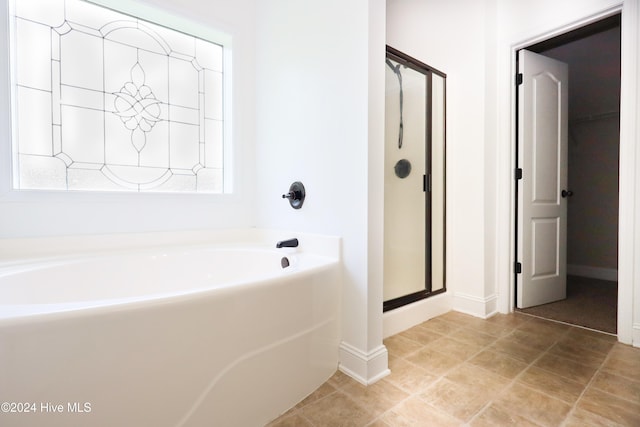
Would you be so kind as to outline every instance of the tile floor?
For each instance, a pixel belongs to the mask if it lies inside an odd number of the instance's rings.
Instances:
[[[640,426],[640,349],[617,343],[615,337],[519,314],[499,315],[483,320],[455,312],[450,312],[384,340],[389,352],[390,375],[366,388],[339,371],[306,399],[272,423],[268,427],[296,426],[503,426]]]

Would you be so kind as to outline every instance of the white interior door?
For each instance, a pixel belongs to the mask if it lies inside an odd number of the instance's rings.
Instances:
[[[556,301],[566,298],[566,247],[567,201],[562,192],[567,189],[568,97],[568,68],[567,64],[522,49],[519,53],[519,71],[522,75],[522,82],[519,86],[518,125],[519,166],[522,170],[522,177],[519,181],[518,214],[518,254],[522,269],[517,280],[517,308],[524,308]]]

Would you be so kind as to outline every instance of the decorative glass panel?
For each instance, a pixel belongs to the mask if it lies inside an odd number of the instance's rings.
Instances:
[[[220,193],[224,191],[223,175],[223,46],[133,17],[81,0],[15,0],[12,11],[12,65],[14,150],[14,188],[19,189]]]

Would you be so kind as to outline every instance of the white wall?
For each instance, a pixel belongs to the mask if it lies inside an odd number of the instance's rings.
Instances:
[[[235,118],[233,131],[236,163],[235,188],[238,194],[231,196],[129,194],[10,194],[5,178],[8,172],[10,139],[7,66],[0,67],[0,153],[2,178],[0,188],[0,237],[59,235],[172,230],[207,228],[244,227],[255,224],[254,203],[255,75],[255,13],[254,0],[227,1],[223,0],[204,1],[200,0],[147,0],[146,3],[160,10],[230,34],[233,40],[233,114]],[[6,21],[0,18],[0,52],[7,52]],[[0,6],[6,10],[5,0],[0,0]],[[7,64],[4,57],[0,64]]]
[[[382,181],[376,177],[382,174],[382,157],[369,160],[369,146],[382,145],[384,109],[384,4],[382,0],[326,1],[267,0],[258,2],[257,40],[257,204],[259,226],[338,235],[343,238],[344,278],[341,367],[365,384],[386,373],[386,352],[382,346],[382,293],[381,274],[375,274],[380,262],[370,262],[381,252],[370,229],[372,221],[369,215],[382,216],[369,206],[377,203],[377,193],[382,193]],[[293,210],[281,196],[295,180],[303,181],[307,191],[307,198],[301,210]],[[372,70],[369,63],[379,64]]]

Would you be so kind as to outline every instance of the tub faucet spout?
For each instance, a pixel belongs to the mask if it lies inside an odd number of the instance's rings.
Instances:
[[[276,247],[276,248],[291,247],[298,247],[299,242],[297,238],[293,238],[291,239],[285,240],[277,242]]]

